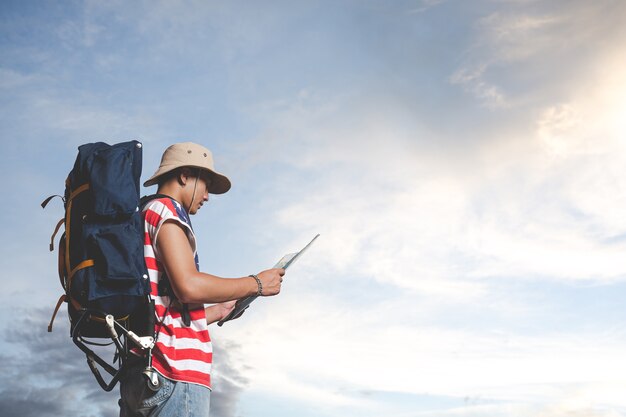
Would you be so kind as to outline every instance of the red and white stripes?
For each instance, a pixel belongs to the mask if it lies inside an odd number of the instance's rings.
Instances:
[[[144,255],[151,284],[151,296],[155,300],[158,336],[153,354],[153,365],[157,371],[167,378],[179,381],[195,383],[210,387],[211,381],[212,347],[203,304],[188,304],[191,321],[189,328],[184,325],[181,316],[180,304],[176,302],[170,303],[170,297],[158,294],[158,281],[163,278],[164,269],[159,260],[158,250],[156,246],[159,231],[164,222],[170,220],[179,222],[185,231],[188,237],[197,262],[195,237],[190,224],[187,214],[177,202],[168,198],[161,198],[149,202],[144,209],[144,228],[145,232],[144,247]]]

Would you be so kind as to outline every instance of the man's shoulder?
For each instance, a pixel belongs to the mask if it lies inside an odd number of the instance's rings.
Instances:
[[[180,218],[180,212],[179,203],[172,199],[168,197],[158,197],[149,201],[144,205],[143,209],[144,213],[152,212],[157,214],[163,217],[173,217]]]

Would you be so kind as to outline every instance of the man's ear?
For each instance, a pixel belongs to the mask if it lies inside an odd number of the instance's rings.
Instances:
[[[181,168],[177,176],[177,180],[179,184],[180,185],[184,187],[190,176],[191,172],[187,167],[182,167],[184,168]]]

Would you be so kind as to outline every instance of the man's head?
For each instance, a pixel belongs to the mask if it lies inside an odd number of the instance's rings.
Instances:
[[[208,194],[222,194],[228,191],[231,186],[230,179],[215,171],[211,152],[200,145],[190,142],[185,142],[172,145],[166,149],[162,157],[160,166],[152,177],[145,182],[144,187],[158,184],[160,193],[166,194],[182,203],[186,210],[191,214],[195,214],[200,208],[204,202],[208,200]]]
[[[175,170],[185,167],[191,168],[193,173],[194,168],[199,169],[209,178],[211,183],[208,192],[212,194],[222,194],[227,192],[231,186],[230,180],[225,176],[216,172],[214,168],[214,164],[212,154],[208,149],[200,145],[190,142],[185,142],[172,145],[166,149],[162,157],[160,165],[154,175],[144,182],[144,186],[146,187],[163,182],[163,177],[168,174],[173,175]]]

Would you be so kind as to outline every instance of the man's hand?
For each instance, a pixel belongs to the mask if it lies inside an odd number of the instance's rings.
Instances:
[[[205,312],[208,324],[219,321],[223,319],[234,309],[236,303],[236,299],[231,301],[221,303],[205,308]],[[233,319],[237,318],[241,316],[240,314]]]
[[[261,272],[257,275],[262,284],[262,296],[271,296],[276,295],[280,292],[283,279],[283,277],[285,274],[285,269],[281,268],[275,268],[267,270]]]

